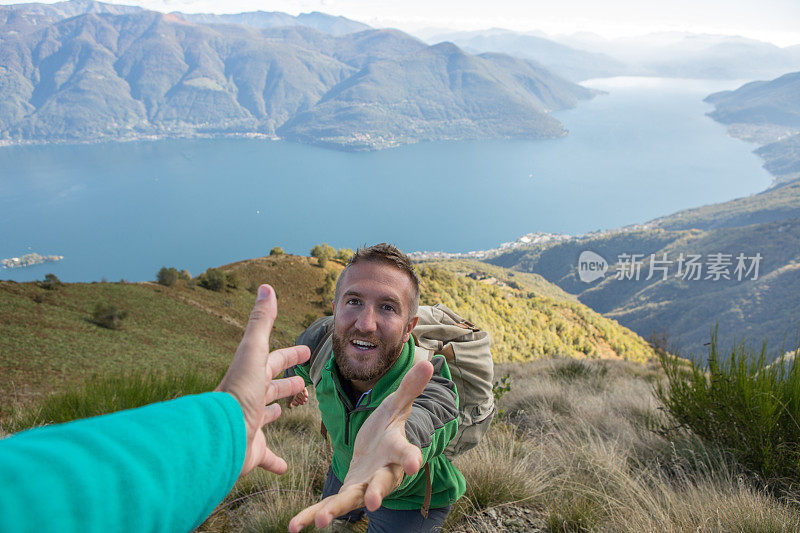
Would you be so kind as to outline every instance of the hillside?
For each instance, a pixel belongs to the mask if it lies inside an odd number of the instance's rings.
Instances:
[[[431,47],[397,30],[368,30],[336,36],[305,25],[263,28],[229,24],[203,24],[188,22],[185,16],[81,1],[34,8],[25,5],[0,7],[0,142],[116,140],[226,134],[275,136],[347,149],[373,149],[422,140],[492,138],[552,138],[565,134],[562,125],[547,112],[573,106],[594,94],[529,62],[504,56],[478,57],[467,54],[453,45]],[[321,13],[309,18],[323,26]]]
[[[328,273],[335,277],[343,267],[332,260],[324,269],[317,266],[315,259],[295,256],[271,256],[222,266],[220,270],[238,275],[238,287],[218,293],[182,280],[170,288],[154,283],[75,283],[48,290],[33,283],[0,282],[0,372],[5,378],[0,386],[3,396],[21,401],[83,382],[93,375],[123,375],[148,371],[177,372],[188,370],[216,373],[224,369],[239,342],[253,302],[253,291],[261,281],[273,284],[278,295],[280,311],[272,337],[273,347],[289,346],[307,323],[331,310],[324,289]],[[545,355],[619,358],[642,360],[653,354],[649,346],[634,334],[567,297],[560,290],[531,275],[502,273],[520,281],[520,290],[506,285],[490,285],[430,265],[421,267],[423,303],[443,302],[493,333],[496,361],[537,359]],[[120,330],[105,329],[92,322],[92,311],[97,303],[110,303],[128,312]]]
[[[656,219],[646,223],[646,227],[661,228],[667,230],[690,229],[694,228],[702,230],[734,227],[785,220],[800,217],[800,180],[779,183],[759,193],[725,202],[683,210],[667,216]],[[796,164],[800,164],[800,150],[798,150]]]
[[[627,66],[607,55],[576,49],[539,36],[497,29],[493,30],[436,34],[425,40],[432,44],[444,41],[451,41],[469,52],[478,54],[488,52],[502,53],[535,61],[551,71],[572,81],[580,81],[592,78],[615,76],[627,73]]]
[[[752,342],[767,341],[772,348],[791,347],[800,329],[800,307],[795,296],[800,290],[800,218],[789,218],[782,221],[705,230],[695,229],[642,229],[587,236],[552,245],[517,249],[489,260],[493,264],[539,274],[568,292],[577,294],[580,302],[644,336],[664,333],[685,352],[703,356],[713,328],[719,325],[719,338],[725,346],[745,338]],[[580,280],[577,271],[578,258],[585,249],[597,253],[609,263],[608,271],[603,279],[588,284]],[[642,254],[640,277],[636,279],[617,279],[622,254]],[[698,280],[677,272],[680,254],[701,256],[702,271]],[[743,275],[737,280],[736,270],[738,254],[750,257],[761,254],[758,277]],[[715,254],[725,254],[728,265],[724,269],[729,279],[717,278],[707,267]],[[669,269],[665,280],[662,270],[655,270],[650,280],[651,253],[659,260],[666,254]],[[745,266],[748,270],[754,261],[746,260]],[[715,208],[717,215],[725,209]]]
[[[763,145],[756,152],[765,162],[765,168],[776,177],[777,182],[789,181],[800,178],[800,72],[793,72],[769,81],[757,81],[746,84],[733,91],[725,91],[709,95],[705,100],[715,105],[715,110],[708,114],[711,118],[729,126],[729,135]]]

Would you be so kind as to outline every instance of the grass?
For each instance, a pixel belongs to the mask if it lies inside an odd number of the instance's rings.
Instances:
[[[657,394],[677,422],[707,441],[724,447],[731,452],[742,465],[757,473],[768,483],[797,485],[800,480],[800,365],[797,361],[800,350],[771,364],[766,344],[758,351],[741,342],[722,354],[715,334],[709,346],[709,354],[706,365],[693,361],[689,372],[676,360],[665,354],[660,357],[669,382],[658,387]]]
[[[81,387],[48,396],[35,406],[15,410],[10,419],[2,426],[4,431],[11,433],[46,424],[61,423],[137,407],[186,395],[211,391],[219,384],[224,373],[204,373],[188,369],[180,373],[162,374],[152,372],[143,374],[99,377],[94,375]]]
[[[496,374],[510,376],[511,389],[498,401],[505,414],[495,423],[479,446],[454,460],[467,480],[467,493],[453,507],[443,530],[452,532],[529,531],[567,532],[582,531],[658,532],[701,531],[800,531],[800,495],[789,488],[769,490],[728,452],[683,429],[666,434],[651,430],[671,423],[653,392],[653,380],[666,384],[666,376],[655,361],[645,365],[623,361],[556,359],[497,365]],[[301,509],[319,500],[331,455],[329,444],[319,435],[319,413],[313,393],[307,405],[287,411],[265,430],[269,446],[291,465],[284,477],[257,471],[238,481],[228,496],[198,530],[210,533],[285,531],[289,520]],[[85,387],[48,399],[40,407],[23,409],[15,419],[14,430],[44,422],[66,420],[209,389],[221,376],[189,372],[175,375],[151,374],[139,378],[95,377]]]

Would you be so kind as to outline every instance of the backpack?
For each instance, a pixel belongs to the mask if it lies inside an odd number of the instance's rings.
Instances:
[[[418,321],[412,333],[415,346],[415,363],[440,354],[445,357],[459,396],[459,417],[457,433],[443,452],[450,459],[476,446],[488,429],[496,411],[492,387],[493,381],[493,362],[490,350],[490,340],[488,332],[481,330],[442,304],[431,306],[420,306],[417,313]],[[321,379],[322,369],[332,354],[333,316],[327,316],[317,320],[299,336],[296,343],[308,346],[312,351],[309,373],[315,388]]]

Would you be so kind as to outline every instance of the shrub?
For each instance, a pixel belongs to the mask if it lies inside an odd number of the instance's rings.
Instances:
[[[122,321],[127,317],[127,311],[120,309],[116,305],[107,303],[98,303],[95,307],[92,316],[93,322],[98,325],[105,328],[115,330],[120,329]]]
[[[184,269],[179,272],[178,279],[186,281],[190,281],[192,278],[190,272]]]
[[[63,284],[55,274],[49,273],[45,275],[44,280],[38,283],[39,287],[48,290],[54,290],[62,286]]]
[[[317,258],[319,266],[324,267],[327,265],[328,260],[334,258],[337,253],[335,249],[327,244],[323,243],[324,244],[317,245],[312,248],[310,252],[310,256]]]
[[[199,284],[206,289],[221,292],[225,290],[228,285],[226,275],[221,270],[214,268],[209,268],[206,272],[200,275],[199,280]]]
[[[335,254],[334,259],[344,264],[348,263],[354,254],[354,251],[348,248],[342,248]]]
[[[172,267],[168,268],[164,266],[158,271],[157,276],[157,282],[162,285],[170,287],[174,285],[178,281],[180,274],[177,269]]]
[[[226,284],[228,288],[235,289],[239,287],[241,281],[238,273],[234,272],[229,273],[225,274]]]
[[[322,298],[325,305],[333,301],[335,296],[335,289],[337,278],[337,274],[333,272],[328,272],[326,276],[324,284],[321,291]]]
[[[273,247],[270,251],[269,255],[272,256],[280,256],[285,255],[285,254],[284,250],[280,247]]]
[[[741,464],[763,476],[766,480],[780,483],[800,481],[800,366],[795,358],[782,358],[768,365],[766,343],[758,353],[742,343],[732,347],[727,357],[720,355],[715,332],[709,346],[709,356],[705,366],[693,360],[687,370],[685,362],[662,352],[659,357],[668,379],[666,384],[657,383],[656,394],[677,422],[707,441],[727,448]],[[800,355],[800,349],[793,354]]]

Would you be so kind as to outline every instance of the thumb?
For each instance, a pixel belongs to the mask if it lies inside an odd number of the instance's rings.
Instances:
[[[422,393],[433,375],[433,365],[427,361],[423,361],[414,365],[406,374],[394,394],[396,395],[394,399],[395,405],[402,408],[412,403],[414,399]]]
[[[257,298],[254,306],[249,318],[246,330],[243,337],[242,342],[253,347],[259,347],[265,354],[268,352],[269,340],[269,336],[277,314],[277,303],[275,291],[270,285],[264,284],[258,288]]]

